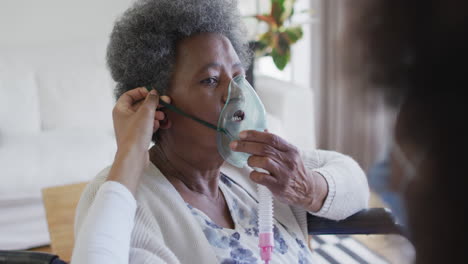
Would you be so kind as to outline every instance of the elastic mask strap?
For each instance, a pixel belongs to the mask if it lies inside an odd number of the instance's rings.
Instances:
[[[200,119],[196,117],[186,113],[178,108],[170,104],[169,104],[162,100],[158,100],[160,104],[174,112],[191,119],[205,126],[215,130],[218,131],[228,134],[226,130],[222,128],[218,128],[218,127],[210,123]],[[151,88],[148,86],[144,87],[149,91],[151,91]]]
[[[194,116],[188,114],[184,112],[178,108],[172,105],[167,103],[162,100],[160,100],[160,104],[169,109],[177,113],[193,120],[199,123],[215,130],[218,130],[217,126],[214,125],[210,123],[200,119]]]

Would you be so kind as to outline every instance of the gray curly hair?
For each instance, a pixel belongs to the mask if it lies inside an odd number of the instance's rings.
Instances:
[[[237,0],[139,0],[132,5],[115,23],[107,50],[107,61],[112,77],[117,83],[115,94],[116,98],[131,89],[147,85],[151,85],[156,88],[161,95],[166,94],[168,89],[171,76],[174,69],[176,46],[179,40],[201,33],[207,32],[220,34],[229,39],[245,68],[249,66],[251,55],[246,38],[246,31],[237,7]]]

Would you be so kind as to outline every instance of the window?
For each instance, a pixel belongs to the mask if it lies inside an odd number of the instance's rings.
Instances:
[[[291,23],[303,23],[304,36],[300,41],[293,45],[291,61],[283,71],[278,70],[274,64],[271,57],[257,58],[255,68],[256,74],[269,76],[297,84],[305,88],[311,89],[320,85],[320,64],[321,60],[320,53],[321,34],[320,21],[320,0],[297,0],[295,6],[296,15]],[[270,12],[270,0],[240,0],[240,7],[241,13],[246,16],[245,22],[249,31],[249,36],[252,40],[260,33],[265,31],[266,27],[263,22],[257,22],[256,19],[246,17],[251,15]],[[308,9],[312,10],[312,15],[305,13],[300,13],[300,11]]]

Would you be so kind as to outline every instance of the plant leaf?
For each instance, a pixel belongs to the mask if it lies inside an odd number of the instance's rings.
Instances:
[[[303,37],[303,32],[302,28],[298,26],[299,27],[294,27],[286,28],[284,32],[286,33],[287,37],[288,38],[289,38],[290,43],[293,44],[297,42],[297,41]]]
[[[258,44],[261,46],[273,46],[273,34],[275,34],[271,31],[268,31],[260,36],[258,40]]]
[[[280,70],[284,70],[284,69],[286,66],[290,59],[290,49],[288,48],[285,50],[281,51],[281,54],[275,47],[272,51],[271,55],[273,59],[275,66]]]
[[[281,18],[283,22],[287,20],[288,19],[293,16],[294,12],[294,5],[296,1],[294,0],[286,0],[284,1],[283,2],[283,6],[284,12],[283,10],[282,18]]]
[[[267,32],[261,35],[256,43],[255,52],[256,56],[259,57],[265,55],[268,51],[273,45],[272,38],[272,34],[274,34],[270,31]]]
[[[269,26],[270,27],[275,27],[277,25],[275,19],[270,15],[255,15],[255,18],[261,21],[262,21],[266,22]]]
[[[281,55],[285,53],[286,53],[287,50],[290,50],[290,47],[292,43],[288,37],[287,33],[283,32],[277,34],[277,39],[276,46],[275,46],[278,50],[278,51]]]
[[[284,1],[286,0],[271,0],[271,13],[270,15],[275,21],[279,28],[284,23],[283,16],[285,10],[284,7]]]

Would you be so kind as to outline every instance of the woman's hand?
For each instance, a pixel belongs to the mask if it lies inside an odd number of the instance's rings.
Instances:
[[[247,130],[240,133],[240,140],[231,142],[231,148],[235,151],[249,153],[253,155],[248,158],[248,166],[264,169],[271,174],[268,174],[256,171],[252,171],[250,175],[251,180],[259,184],[265,185],[278,199],[291,205],[300,206],[309,211],[316,212],[320,210],[328,194],[328,187],[326,181],[322,175],[306,170],[301,157],[296,147],[290,144],[278,136],[267,132],[261,132],[253,130]]]
[[[137,151],[146,153],[153,134],[158,130],[160,121],[164,119],[164,113],[161,111],[156,111],[159,103],[159,97],[156,90],[148,92],[146,88],[136,88],[125,93],[119,98],[113,110],[113,120],[118,149],[124,149],[127,151],[130,149],[134,149]],[[170,97],[164,96],[160,99],[166,99],[167,102]]]
[[[155,89],[149,92],[144,88],[136,88],[125,93],[119,98],[113,110],[113,120],[118,149],[108,179],[120,182],[126,186],[133,193],[135,192],[140,178],[145,168],[149,163],[149,158],[148,149],[152,136],[159,128],[159,122],[165,118],[163,111],[157,111],[159,101],[159,97]],[[165,96],[160,98],[169,103],[170,101],[169,97]]]

